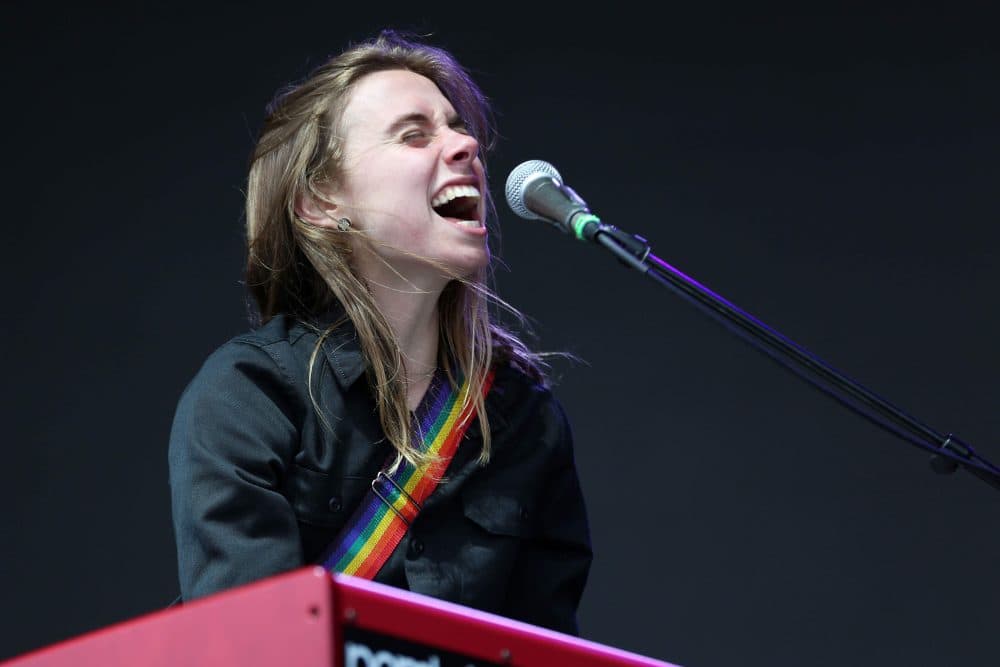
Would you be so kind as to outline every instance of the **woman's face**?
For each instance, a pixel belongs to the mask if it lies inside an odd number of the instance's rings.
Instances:
[[[353,227],[362,230],[374,244],[374,256],[359,246],[355,256],[356,267],[367,280],[398,282],[397,272],[420,288],[440,287],[449,280],[430,261],[437,261],[459,276],[468,276],[489,262],[483,200],[485,181],[476,140],[468,134],[452,106],[431,80],[407,70],[391,70],[368,74],[356,83],[343,113],[340,129],[344,136],[343,174],[331,195],[337,206],[334,215],[351,219]]]

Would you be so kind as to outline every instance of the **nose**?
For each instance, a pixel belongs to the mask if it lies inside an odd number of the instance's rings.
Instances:
[[[469,134],[453,130],[449,130],[450,138],[445,148],[445,160],[449,163],[465,163],[470,162],[478,156],[478,149],[479,145],[477,140]]]

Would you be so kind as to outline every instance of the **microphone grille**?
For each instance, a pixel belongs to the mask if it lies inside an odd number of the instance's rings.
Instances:
[[[527,186],[530,182],[539,177],[551,177],[561,184],[562,180],[558,171],[550,164],[542,160],[528,160],[515,167],[510,173],[506,182],[505,193],[508,204],[515,214],[526,219],[543,219],[529,210],[524,202],[524,194]]]

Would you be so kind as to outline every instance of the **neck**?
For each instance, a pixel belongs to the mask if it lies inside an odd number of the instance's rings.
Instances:
[[[376,303],[386,319],[400,347],[403,359],[408,408],[413,411],[420,402],[429,385],[432,376],[437,366],[439,335],[439,318],[438,301],[444,286],[415,289],[412,284],[405,287],[389,286],[370,283]]]

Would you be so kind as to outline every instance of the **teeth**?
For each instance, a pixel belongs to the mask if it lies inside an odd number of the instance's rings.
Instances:
[[[454,223],[460,226],[472,228],[477,228],[481,226],[478,220],[465,220],[463,221],[458,221]]]
[[[455,199],[461,197],[469,197],[478,199],[481,195],[475,186],[467,185],[459,185],[457,186],[448,186],[435,196],[431,203],[432,207],[437,207]]]

